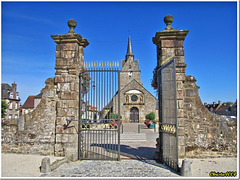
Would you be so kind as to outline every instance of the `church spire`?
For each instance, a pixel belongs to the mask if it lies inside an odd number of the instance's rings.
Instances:
[[[132,57],[133,60],[133,56],[135,55],[133,55],[131,41],[130,36],[129,34],[128,41],[128,45],[127,50],[126,59],[127,61],[129,57]]]

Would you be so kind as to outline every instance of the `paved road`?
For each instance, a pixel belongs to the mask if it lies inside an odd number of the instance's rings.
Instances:
[[[143,159],[153,160],[153,156],[155,151],[156,145],[156,138],[158,137],[158,133],[127,133],[125,134],[121,134],[120,141],[121,139],[120,151],[121,159],[127,159],[129,158],[134,159],[138,159],[139,157]]]
[[[49,174],[44,174],[40,177],[176,177],[180,176],[177,173],[170,170],[165,166],[161,164],[157,163],[153,160],[132,160],[110,161],[106,161],[87,160],[83,161],[80,161],[62,165],[58,169],[54,171]]]

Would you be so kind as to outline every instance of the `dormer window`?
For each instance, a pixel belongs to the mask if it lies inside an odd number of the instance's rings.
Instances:
[[[11,92],[9,96],[10,99],[13,99],[13,93]]]

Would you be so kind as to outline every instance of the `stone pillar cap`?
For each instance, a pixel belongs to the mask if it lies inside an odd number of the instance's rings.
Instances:
[[[70,29],[68,33],[75,33],[74,30],[74,29],[77,25],[76,21],[73,19],[71,19],[68,21],[68,25]]]
[[[68,33],[60,35],[51,35],[51,36],[56,43],[77,43],[81,46],[85,47],[89,45],[89,42],[86,40],[88,39],[82,38],[82,36],[74,31],[74,29],[77,25],[77,22],[73,19],[71,19],[67,21],[69,22],[67,23],[70,29]]]
[[[173,30],[173,26],[172,28],[171,25],[173,21],[173,16],[171,15],[167,15],[164,17],[164,21],[166,25],[165,31],[166,30]]]

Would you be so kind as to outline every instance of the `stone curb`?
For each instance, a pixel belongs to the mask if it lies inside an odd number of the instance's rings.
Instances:
[[[65,158],[58,160],[54,161],[51,165],[51,171],[55,170],[56,169],[65,163],[67,163],[68,162],[66,158]]]

